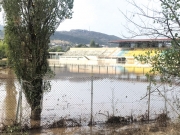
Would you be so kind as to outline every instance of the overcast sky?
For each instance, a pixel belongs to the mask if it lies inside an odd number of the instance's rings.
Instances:
[[[110,35],[114,35],[123,38],[122,35],[126,35],[128,36],[130,35],[127,31],[123,25],[128,26],[134,30],[133,25],[129,23],[127,23],[127,21],[120,11],[120,10],[125,13],[131,11],[129,12],[133,12],[137,9],[135,7],[131,7],[133,6],[127,2],[129,0],[74,0],[73,17],[72,19],[68,19],[61,23],[57,30],[58,31],[64,31],[62,30],[68,31],[72,29],[81,29],[99,32],[104,33]],[[154,6],[158,7],[157,4],[158,6],[157,2],[160,0],[134,0],[138,5],[139,6],[147,6],[152,5],[154,9]],[[3,19],[0,19],[0,24],[4,24],[4,23]],[[0,18],[4,18],[1,12],[0,14]],[[152,3],[149,2],[151,1]]]
[[[124,27],[123,25],[128,25],[126,20],[123,16],[119,10],[123,11],[124,13],[128,11],[132,11],[136,9],[130,5],[126,0],[74,0],[74,6],[73,10],[74,12],[73,17],[72,19],[66,20],[62,23],[60,25],[58,29],[56,30],[60,31],[64,30],[68,31],[72,29],[83,29],[87,30],[100,32],[111,35],[115,35],[119,37],[122,37],[122,33],[126,35],[128,35],[127,31]],[[149,0],[134,0],[136,1],[141,5],[147,5],[149,4]],[[158,0],[154,0],[152,1],[156,1]]]

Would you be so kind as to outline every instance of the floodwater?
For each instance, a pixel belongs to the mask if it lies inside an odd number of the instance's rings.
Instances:
[[[124,129],[130,128],[133,129],[137,129],[140,127],[136,125],[127,126],[123,126],[125,127],[119,126],[117,125],[112,127],[112,126],[97,125],[95,126],[87,126],[79,127],[63,128],[55,128],[51,129],[35,130],[30,132],[31,135],[118,135],[122,133]]]
[[[150,104],[149,109],[150,118],[152,119],[159,114],[163,112],[168,111],[171,117],[176,117],[177,114],[172,109],[173,104],[172,104],[175,93],[176,94],[175,90],[179,90],[177,86],[170,87],[166,85],[165,86],[161,84],[154,85],[147,82],[144,76],[139,77],[139,75],[131,74],[126,75],[124,74],[93,74],[78,72],[73,72],[72,70],[68,70],[68,68],[54,68],[55,77],[49,80],[51,85],[51,91],[45,91],[44,93],[42,105],[42,112],[40,124],[43,128],[48,128],[52,123],[57,121],[63,118],[68,119],[72,119],[84,126],[80,127],[66,128],[62,128],[45,129],[38,131],[34,131],[30,134],[39,135],[43,135],[47,134],[51,135],[76,134],[90,134],[100,132],[105,132],[110,134],[113,130],[106,127],[97,125],[98,126],[91,127],[87,126],[91,118],[91,112],[93,117],[93,121],[97,123],[104,123],[108,117],[113,115],[120,116],[130,116],[137,117],[140,115],[148,113],[148,104]],[[14,77],[11,70],[8,70],[1,74],[0,83],[0,115],[1,117],[0,122],[8,125],[12,123],[16,118],[22,120],[20,121],[30,123],[29,118],[30,107],[26,102],[24,95],[22,93],[22,103],[18,103],[21,89],[20,85]],[[148,88],[151,88],[150,102],[148,102],[149,93]],[[168,101],[167,103],[161,95],[162,93]],[[156,90],[157,88],[162,92],[160,93]],[[119,126],[118,128],[115,130],[119,130]],[[4,74],[5,77],[1,76]]]
[[[16,87],[14,81],[14,76],[11,70],[6,70],[6,75],[2,76],[4,75],[0,74],[1,75],[0,82],[0,105],[1,107],[0,111],[1,121],[2,123],[4,119],[7,119],[7,121],[5,122],[7,125],[12,124],[13,120],[14,121],[16,117],[17,100],[17,94]],[[4,79],[8,76],[9,79]]]

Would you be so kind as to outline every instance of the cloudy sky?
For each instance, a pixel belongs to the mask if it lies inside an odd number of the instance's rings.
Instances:
[[[83,29],[87,30],[100,32],[105,33],[111,35],[115,35],[119,37],[122,37],[122,33],[126,35],[128,35],[127,31],[124,27],[124,25],[129,25],[126,20],[121,13],[120,10],[124,12],[125,13],[128,11],[132,11],[132,12],[136,9],[130,5],[126,0],[74,0],[74,5],[73,12],[74,10],[73,18],[69,20],[66,20],[62,23],[61,24],[57,30],[60,31],[64,30],[68,31],[72,29]],[[134,0],[140,5],[148,5],[150,0],[138,0]],[[151,0],[156,2],[158,0]]]
[[[57,30],[58,31],[64,31],[62,30],[68,31],[72,29],[81,29],[99,32],[104,33],[110,35],[114,35],[123,38],[123,35],[127,36],[131,36],[130,35],[127,31],[127,29],[123,26],[127,26],[133,30],[135,30],[134,26],[128,22],[127,21],[120,11],[124,13],[133,12],[137,9],[127,2],[132,0],[74,0],[73,17],[72,19],[68,19],[61,23]],[[158,4],[157,4],[159,0],[134,0],[138,5],[139,6],[143,7],[144,6],[159,8]],[[0,24],[4,24],[3,15],[4,14],[0,13]],[[136,22],[140,21],[137,18]]]

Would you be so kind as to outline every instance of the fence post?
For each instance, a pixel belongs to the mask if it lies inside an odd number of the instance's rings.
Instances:
[[[163,102],[165,102],[164,106],[165,110],[165,114],[167,114],[167,100],[166,102],[167,97],[166,93],[165,82],[163,86],[164,92],[165,101]]]
[[[100,73],[100,65],[99,67],[99,75]]]
[[[91,72],[93,75],[93,64],[91,67]]]
[[[22,79],[20,84],[21,86],[21,90],[19,92],[19,96],[17,108],[16,113],[16,117],[15,121],[17,124],[18,120],[18,115],[20,110],[20,123],[21,123],[22,109]]]
[[[115,116],[115,97],[114,88],[112,88],[112,106],[113,116]]]
[[[150,83],[148,87],[149,92],[148,95],[148,121],[149,123],[150,111],[150,101],[151,89],[151,76],[148,77],[150,78],[148,78],[150,82]]]
[[[20,122],[21,124],[22,116],[22,79],[21,82],[21,89],[20,93],[21,91],[20,98]]]
[[[16,116],[15,123],[17,123],[19,110],[20,100],[20,93],[19,91],[19,96],[18,103],[16,111]]]
[[[79,72],[79,64],[78,66],[78,74]]]
[[[144,66],[143,68],[143,76],[144,74]]]
[[[89,124],[91,127],[93,124],[93,74],[91,74],[91,116]]]

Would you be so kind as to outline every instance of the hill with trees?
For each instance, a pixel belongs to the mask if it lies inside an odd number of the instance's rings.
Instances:
[[[107,42],[114,40],[122,39],[118,37],[113,35],[108,35],[103,33],[92,31],[77,29],[73,30],[67,31],[57,31],[51,36],[51,40],[59,40],[67,42],[71,44],[90,44],[90,43],[92,40],[96,42],[95,43],[102,45],[111,45]],[[3,38],[4,36],[3,27],[4,26],[0,25],[0,38]]]
[[[116,40],[120,39],[119,37],[112,35],[108,35],[103,33],[92,31],[76,29],[75,30],[65,31],[56,31],[54,35],[52,37],[51,35],[51,40],[60,40],[67,41],[71,43],[78,44],[88,44],[93,40],[97,43],[101,45],[111,45],[107,42],[114,40]]]

